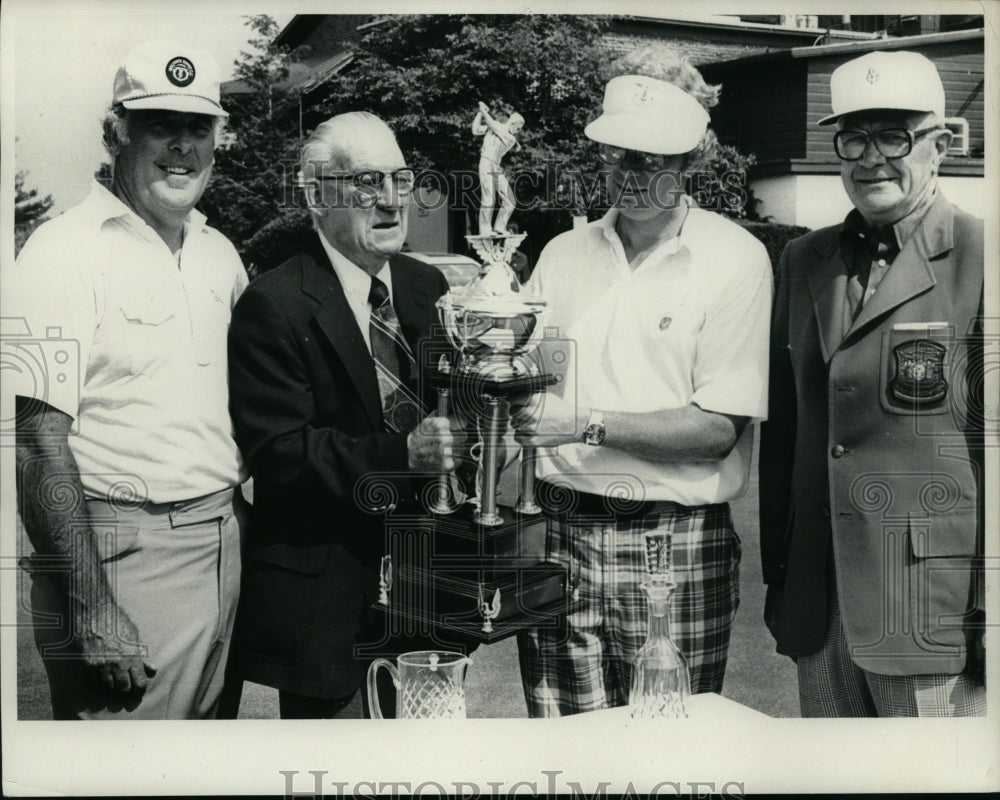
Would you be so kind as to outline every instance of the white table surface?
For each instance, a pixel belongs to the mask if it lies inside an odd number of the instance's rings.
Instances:
[[[687,707],[688,719],[698,722],[730,722],[741,719],[748,721],[759,721],[770,718],[761,712],[714,693],[700,693],[690,697]],[[589,720],[599,719],[604,720],[616,719],[623,721],[632,721],[630,707],[625,706],[558,718],[560,722],[567,724],[579,723],[584,724]]]

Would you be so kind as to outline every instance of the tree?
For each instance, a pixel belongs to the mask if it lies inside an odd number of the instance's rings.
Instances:
[[[112,185],[113,179],[112,169],[110,163],[106,162],[102,162],[94,174],[94,179],[105,187],[109,191],[113,191]]]
[[[367,110],[389,122],[410,165],[449,191],[449,205],[473,216],[478,212],[478,162],[481,140],[469,130],[479,100],[501,119],[514,110],[527,120],[518,138],[520,148],[503,159],[517,193],[518,209],[513,220],[530,233],[530,245],[538,251],[551,236],[570,227],[572,215],[597,212],[606,202],[596,177],[597,147],[581,133],[600,105],[612,57],[601,38],[609,19],[590,15],[395,15],[382,18],[353,45],[353,58],[333,79],[310,89],[307,106],[286,85],[294,53],[273,44],[279,28],[269,16],[248,17],[248,24],[256,33],[252,53],[242,52],[236,73],[249,92],[227,98],[234,142],[217,153],[215,177],[201,204],[210,221],[233,241],[251,272],[273,266],[299,247],[310,226],[301,195],[290,187],[302,136],[328,117],[347,111]],[[752,204],[736,208],[726,201],[735,195],[724,186],[696,186],[720,212],[740,218],[752,213]],[[749,167],[752,159],[723,149],[719,167]],[[465,248],[459,237],[451,248]]]
[[[25,189],[26,175],[24,171],[17,171],[15,177],[15,255],[19,252],[35,228],[47,219],[53,203],[51,195],[40,196],[37,189]]]
[[[700,207],[711,209],[737,220],[760,221],[756,208],[758,201],[751,187],[747,183],[747,176],[756,159],[754,154],[741,154],[734,146],[717,143],[714,156],[700,173],[693,174],[689,179],[688,191]]]
[[[296,160],[300,142],[297,115],[291,112],[297,107],[297,95],[286,87],[293,56],[301,54],[273,44],[280,29],[271,17],[264,15],[247,16],[247,24],[257,35],[248,42],[252,52],[243,51],[236,63],[235,77],[244,84],[245,92],[231,94],[224,100],[230,115],[216,159],[212,180],[199,205],[211,223],[236,245],[250,274],[274,265],[275,252],[281,252],[280,241],[298,237],[309,225],[307,212],[301,208],[290,208],[290,179],[294,171],[289,165]]]
[[[503,160],[518,194],[519,210],[514,217],[539,245],[546,229],[560,230],[569,227],[569,213],[582,213],[580,197],[557,191],[561,182],[565,190],[577,175],[592,176],[597,152],[581,131],[601,101],[610,56],[599,38],[608,21],[602,17],[573,15],[408,15],[389,17],[372,27],[359,43],[350,66],[328,92],[326,98],[311,109],[307,121],[315,122],[346,110],[369,110],[390,123],[410,164],[418,170],[430,170],[453,179],[451,205],[476,213],[469,203],[479,202],[475,176],[481,140],[469,132],[478,101],[486,103],[499,118],[517,110],[527,120],[518,140],[521,148]],[[455,185],[455,176],[469,176],[463,186]]]

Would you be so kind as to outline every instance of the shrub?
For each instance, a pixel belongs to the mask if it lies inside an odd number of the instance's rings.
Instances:
[[[769,222],[759,222],[740,220],[739,224],[758,239],[765,245],[772,264],[772,269],[776,269],[780,255],[788,242],[810,231],[808,227]]]
[[[315,236],[309,214],[305,209],[284,209],[279,215],[264,225],[245,242],[243,256],[248,275],[252,278],[277,266],[301,250]]]

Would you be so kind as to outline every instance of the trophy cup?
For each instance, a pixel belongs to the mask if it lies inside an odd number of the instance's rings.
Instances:
[[[425,371],[438,394],[438,414],[449,414],[449,404],[464,417],[474,419],[479,437],[477,464],[477,495],[459,506],[450,501],[447,475],[440,478],[427,505],[429,533],[421,543],[404,547],[396,557],[383,559],[380,587],[394,587],[383,592],[389,610],[489,642],[506,637],[523,628],[551,624],[566,611],[568,581],[565,567],[545,561],[545,521],[534,501],[534,448],[523,447],[515,497],[499,497],[498,486],[506,455],[504,441],[509,426],[508,403],[510,397],[543,391],[557,379],[544,373],[530,357],[542,337],[545,301],[523,289],[509,265],[512,255],[526,236],[505,231],[512,206],[501,209],[494,224],[489,213],[480,216],[479,234],[465,237],[483,264],[477,277],[463,287],[448,292],[437,303],[441,323],[456,357],[442,357]],[[479,115],[498,137],[520,130],[519,115],[511,114],[507,129],[494,121],[481,103]],[[479,169],[487,201],[487,142]],[[501,173],[490,174],[491,186],[507,184]]]

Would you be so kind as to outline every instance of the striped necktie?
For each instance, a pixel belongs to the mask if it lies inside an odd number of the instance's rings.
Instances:
[[[414,375],[416,367],[415,359],[401,331],[398,318],[390,301],[387,286],[373,275],[368,300],[371,306],[370,325],[370,342],[378,383],[384,423],[390,431],[401,433],[411,432],[427,414],[420,400],[406,385],[405,381]]]

